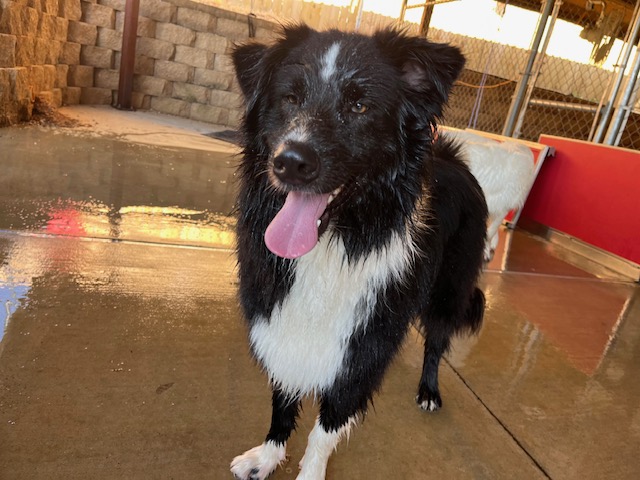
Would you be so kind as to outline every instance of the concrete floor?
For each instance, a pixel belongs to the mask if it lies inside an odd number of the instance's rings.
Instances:
[[[232,229],[234,147],[198,134],[207,126],[186,125],[187,130],[176,129],[166,117],[145,117],[113,111],[85,110],[79,114],[98,118],[87,127],[71,130],[30,127],[0,130],[0,479],[227,479],[230,458],[261,442],[268,426],[270,394],[266,380],[249,357],[244,327],[236,303]],[[425,414],[412,402],[421,367],[421,344],[413,334],[390,371],[370,415],[329,461],[328,479],[640,479],[640,288],[522,231],[502,232],[500,248],[482,278],[489,303],[484,327],[478,338],[459,340],[440,371],[445,408],[435,414]],[[317,408],[307,402],[298,432],[290,441],[291,460],[273,475],[273,479],[293,479]],[[114,118],[120,130],[100,121]]]

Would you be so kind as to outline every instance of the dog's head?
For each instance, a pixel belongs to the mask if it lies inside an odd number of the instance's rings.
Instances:
[[[311,222],[319,224],[320,232],[327,226],[329,213],[345,203],[355,185],[380,176],[394,177],[411,162],[421,163],[430,143],[432,129],[464,64],[464,58],[457,48],[410,36],[392,29],[383,30],[371,36],[335,31],[317,32],[303,25],[284,28],[281,37],[271,46],[255,43],[237,47],[232,54],[238,80],[246,102],[244,125],[246,138],[245,150],[252,161],[265,162],[259,169],[267,172],[271,185],[288,195],[282,213],[290,225],[302,218],[309,219],[302,230],[307,231]],[[299,256],[297,251],[281,256]]]

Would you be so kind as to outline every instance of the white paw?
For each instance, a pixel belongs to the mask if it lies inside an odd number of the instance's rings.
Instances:
[[[493,251],[495,251],[498,245],[499,241],[499,234],[497,233],[491,238],[490,243],[490,249]]]
[[[420,403],[420,407],[422,410],[432,412],[438,410],[439,408],[438,404],[433,400],[426,400]]]
[[[316,465],[307,465],[307,468],[305,468],[305,456],[303,456],[298,465],[300,471],[295,480],[325,480],[326,472],[326,463],[321,463],[316,462],[315,461]]]
[[[488,241],[485,245],[483,257],[485,262],[489,262],[491,261],[493,257],[495,252],[495,248],[491,248],[491,246]]]
[[[325,480],[326,476],[326,467],[319,469],[313,470],[307,469],[305,470],[303,469],[296,478],[296,480]]]
[[[253,448],[234,458],[230,466],[231,471],[237,480],[263,480],[271,474],[285,458],[286,454],[286,449],[285,445],[277,445],[272,442],[266,442],[261,445]]]

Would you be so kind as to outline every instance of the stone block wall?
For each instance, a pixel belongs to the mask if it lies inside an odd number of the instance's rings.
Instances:
[[[30,119],[34,102],[37,97],[55,107],[65,104],[115,104],[117,100],[125,0],[0,0],[0,127]],[[134,109],[147,109],[213,123],[235,126],[240,119],[240,98],[229,59],[229,52],[234,42],[248,40],[250,27],[258,39],[270,38],[276,27],[273,23],[188,0],[140,0],[137,36],[133,100]]]
[[[57,68],[63,45],[67,40],[69,20],[59,15],[60,10],[66,10],[68,0],[43,0],[39,1],[21,0],[0,0],[0,126],[30,119],[35,96],[43,92],[51,103],[59,105],[62,103],[63,90],[67,85],[65,76]],[[78,12],[68,12],[70,16],[79,18],[80,13],[78,1]]]

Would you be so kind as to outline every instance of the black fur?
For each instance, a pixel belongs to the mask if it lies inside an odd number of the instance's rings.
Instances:
[[[282,304],[296,278],[295,261],[277,257],[264,246],[265,230],[283,204],[287,192],[297,190],[324,194],[343,187],[326,212],[321,230],[344,243],[348,264],[388,247],[392,235],[409,230],[419,253],[404,273],[377,293],[377,300],[368,321],[351,334],[343,367],[332,386],[318,393],[321,401],[319,422],[326,431],[336,431],[356,414],[365,412],[392,358],[397,352],[412,321],[417,320],[426,337],[424,366],[416,401],[434,409],[443,405],[438,390],[438,364],[455,333],[478,331],[483,316],[484,296],[476,285],[481,268],[487,211],[481,189],[459,157],[457,145],[432,136],[453,84],[465,62],[459,50],[387,29],[370,36],[335,31],[317,32],[305,26],[287,27],[273,45],[248,44],[236,48],[232,56],[247,108],[242,127],[244,153],[240,168],[238,248],[241,305],[250,328],[258,317],[268,319],[275,306]],[[312,181],[282,181],[274,171],[283,136],[299,118],[304,118],[306,140],[285,142],[288,149],[304,143],[304,150],[294,154],[315,169]],[[273,421],[267,439],[283,444],[295,427],[300,397],[285,394],[274,384]],[[317,66],[321,54],[338,41],[340,50],[331,82],[323,82]]]

